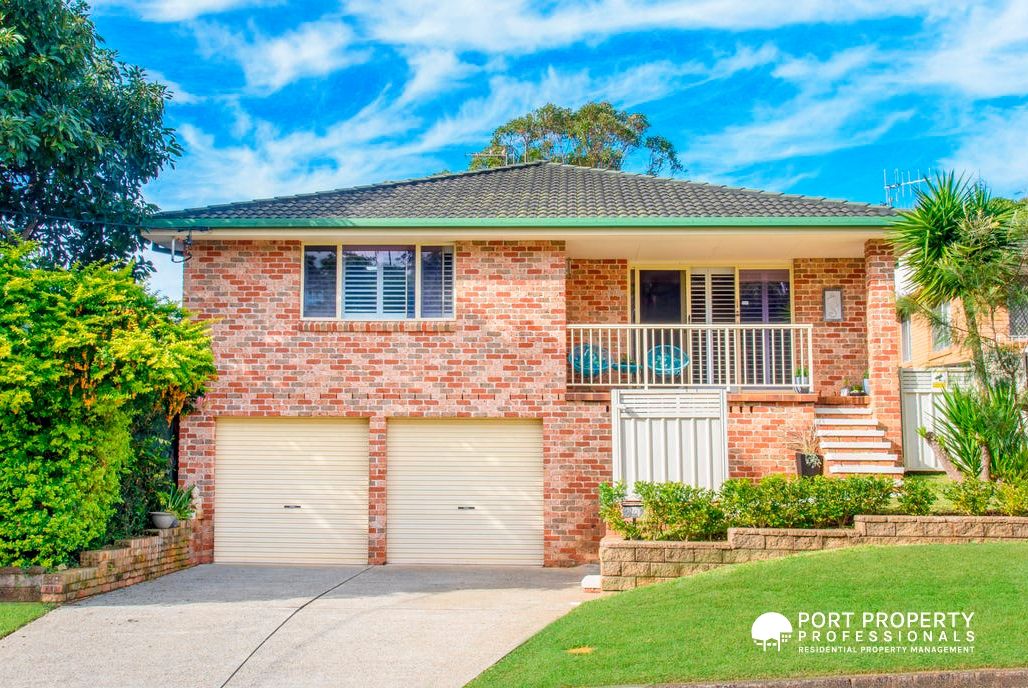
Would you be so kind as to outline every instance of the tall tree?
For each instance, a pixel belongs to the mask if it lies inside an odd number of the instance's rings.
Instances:
[[[991,385],[990,366],[1004,368],[1010,357],[1004,355],[1004,345],[994,336],[997,312],[1011,303],[1028,301],[1028,288],[1025,284],[1025,244],[1028,239],[1028,225],[1008,200],[993,197],[983,185],[970,183],[949,173],[929,182],[926,191],[919,191],[915,208],[901,213],[888,236],[915,289],[899,303],[902,310],[922,316],[935,326],[948,328],[955,343],[965,346],[970,354],[974,374],[981,387]],[[963,316],[957,324],[939,315],[938,308],[948,303],[959,304]]]
[[[172,130],[163,125],[164,107],[169,94],[165,86],[148,80],[143,70],[120,61],[114,51],[107,49],[88,16],[88,4],[79,0],[5,0],[0,7],[0,238],[9,241],[20,238],[36,241],[43,261],[52,265],[131,260],[144,245],[137,226],[156,209],[146,202],[141,189],[181,152]]]
[[[665,137],[645,134],[651,127],[645,115],[616,109],[608,102],[589,102],[577,110],[549,104],[525,115],[513,119],[494,130],[489,145],[472,158],[471,169],[494,167],[510,163],[550,160],[591,167],[619,170],[631,154],[641,151],[647,154],[647,173],[653,175],[666,171],[674,174],[684,170],[673,144]]]

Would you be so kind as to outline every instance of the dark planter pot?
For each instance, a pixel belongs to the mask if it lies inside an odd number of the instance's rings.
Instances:
[[[797,472],[800,476],[809,477],[821,475],[823,470],[823,457],[819,456],[820,462],[815,466],[809,466],[802,453],[795,453],[796,458]]]

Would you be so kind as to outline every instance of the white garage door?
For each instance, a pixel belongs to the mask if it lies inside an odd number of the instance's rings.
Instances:
[[[388,423],[388,513],[387,558],[390,563],[441,563],[519,565],[543,565],[543,471],[542,424],[535,421],[425,420],[398,420]]]
[[[306,418],[220,418],[216,425],[215,510],[215,561],[228,563],[237,562],[300,564],[358,564],[367,563],[368,535],[368,425],[363,420]]]

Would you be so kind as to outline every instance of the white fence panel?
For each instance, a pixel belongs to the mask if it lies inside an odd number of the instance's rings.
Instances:
[[[970,372],[964,368],[938,368],[934,369],[901,369],[900,375],[904,466],[909,470],[942,470],[928,444],[918,433],[918,427],[924,427],[930,430],[934,429],[934,421],[938,412],[937,405],[942,391],[952,385],[964,384],[970,381]]]
[[[727,409],[726,390],[710,388],[682,388],[673,390],[612,390],[614,481],[625,481],[631,491],[637,481],[667,482],[674,481],[711,489],[718,489],[727,478]]]

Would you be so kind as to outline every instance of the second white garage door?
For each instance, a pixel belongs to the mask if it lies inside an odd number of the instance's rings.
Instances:
[[[297,564],[367,564],[368,540],[368,423],[362,420],[311,418],[218,418],[216,428],[215,503],[215,561],[223,563],[243,562]]]
[[[393,420],[388,425],[388,509],[387,558],[390,563],[435,563],[514,565],[543,565],[543,467],[542,424],[534,421],[442,420]]]

